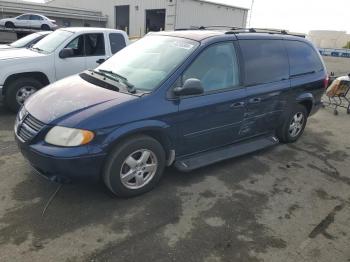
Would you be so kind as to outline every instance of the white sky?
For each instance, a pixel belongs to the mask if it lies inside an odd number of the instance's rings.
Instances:
[[[255,0],[251,24],[252,27],[269,28],[279,28],[297,32],[306,33],[311,30],[338,30],[350,32],[350,0],[333,0],[331,1],[325,0]],[[212,0],[215,2],[219,2],[227,4],[250,8],[252,0]],[[37,2],[42,2],[42,0],[31,0]],[[88,1],[97,1],[95,0],[85,0]]]

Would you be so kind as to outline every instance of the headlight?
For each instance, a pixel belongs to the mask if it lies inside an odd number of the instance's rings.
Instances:
[[[53,145],[65,147],[72,147],[79,146],[87,144],[92,141],[94,137],[94,133],[90,131],[70,128],[58,126],[54,126],[48,133],[45,138],[45,142]]]

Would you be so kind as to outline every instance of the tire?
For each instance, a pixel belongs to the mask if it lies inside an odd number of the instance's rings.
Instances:
[[[49,31],[50,29],[50,28],[47,24],[43,24],[41,27],[42,30],[45,31]]]
[[[143,194],[153,189],[161,179],[165,165],[165,153],[161,144],[156,140],[150,137],[142,135],[138,135],[125,140],[118,144],[110,154],[107,159],[103,173],[103,179],[106,186],[115,196],[125,198],[132,197]],[[131,174],[123,180],[122,179],[122,174]],[[142,156],[145,156],[146,162],[142,164]],[[148,159],[146,151],[150,153]],[[149,173],[147,169],[151,170]],[[131,163],[130,166],[127,162]],[[133,161],[127,161],[131,159]]]
[[[41,82],[35,79],[31,78],[19,78],[8,85],[6,89],[5,100],[5,104],[8,108],[14,112],[17,112],[27,98],[35,92],[37,91],[44,86]],[[20,101],[23,97],[23,102],[21,103]],[[21,99],[18,98],[21,97]]]
[[[15,26],[13,22],[6,22],[5,24],[5,28],[15,28]]]
[[[307,121],[308,116],[308,112],[305,106],[298,104],[288,111],[281,125],[277,130],[276,134],[279,139],[282,143],[292,143],[297,141],[302,135],[304,131]],[[293,123],[296,123],[296,116],[298,120],[301,116],[303,121],[293,126],[297,129],[292,128]]]

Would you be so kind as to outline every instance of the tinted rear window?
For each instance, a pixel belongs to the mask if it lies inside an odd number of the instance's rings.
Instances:
[[[115,33],[111,33],[109,36],[110,41],[111,49],[112,54],[114,54],[121,50],[122,49],[126,46],[125,40],[122,34]]]
[[[311,46],[306,43],[298,41],[285,41],[289,57],[290,63],[290,71],[291,76],[295,76],[313,72],[318,72],[324,69],[321,61],[318,55],[315,50]]]
[[[254,85],[274,82],[289,78],[289,71],[288,56],[282,41],[280,40],[241,40],[240,45],[242,52],[244,61],[245,69],[245,84],[248,86]]]

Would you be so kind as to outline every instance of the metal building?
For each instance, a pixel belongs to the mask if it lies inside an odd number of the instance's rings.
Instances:
[[[245,27],[248,13],[248,9],[234,6],[215,3],[203,0],[102,0],[98,1],[92,0],[53,0],[46,2],[45,6],[56,7],[63,7],[68,8],[93,10],[101,12],[103,16],[107,16],[107,27],[122,29],[128,32],[130,36],[141,36],[149,31],[172,30],[179,28],[187,28],[191,26],[222,25],[241,27]]]

